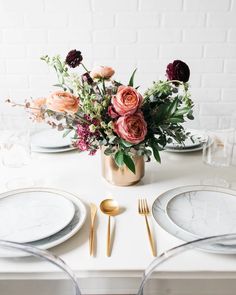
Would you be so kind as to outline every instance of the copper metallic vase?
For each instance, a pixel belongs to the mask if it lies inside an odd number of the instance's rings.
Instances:
[[[135,174],[131,171],[129,169],[125,164],[121,167],[117,166],[112,156],[106,156],[103,152],[103,150],[101,150],[102,172],[102,176],[110,183],[114,185],[121,186],[129,186],[134,184],[138,182],[143,178],[145,170],[144,171],[145,167],[144,158],[141,156],[135,156],[134,155],[133,160],[135,164],[136,173]]]

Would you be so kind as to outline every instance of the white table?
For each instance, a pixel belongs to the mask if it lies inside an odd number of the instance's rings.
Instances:
[[[19,169],[7,169],[0,166],[1,183],[18,174],[30,173],[37,181],[38,186],[54,187],[76,193],[85,203],[93,202],[99,205],[104,198],[111,197],[115,198],[123,209],[123,213],[114,218],[116,226],[114,243],[111,258],[106,258],[106,239],[107,217],[98,211],[97,228],[97,248],[95,257],[90,257],[88,240],[89,228],[89,215],[84,226],[72,239],[50,250],[55,254],[61,256],[66,263],[75,271],[80,279],[82,291],[87,294],[113,294],[117,293],[128,294],[135,293],[140,282],[142,272],[153,259],[148,241],[144,219],[137,214],[137,198],[146,197],[151,205],[156,197],[167,190],[180,186],[194,184],[210,184],[220,180],[223,185],[236,189],[236,167],[222,168],[214,168],[204,165],[201,160],[201,152],[177,154],[162,152],[162,164],[160,165],[153,161],[146,164],[146,175],[139,184],[129,187],[114,187],[101,178],[100,171],[100,157],[99,153],[95,156],[89,156],[85,153],[68,152],[59,154],[35,154],[30,166]],[[173,293],[192,291],[187,294],[205,294],[198,286],[203,280],[209,284],[209,289],[216,294],[220,294],[220,288],[227,288],[229,294],[235,294],[234,290],[235,286],[228,278],[236,278],[236,256],[218,255],[192,250],[161,267],[158,277],[162,278],[160,287],[160,294],[165,294],[166,289]],[[44,264],[5,261],[5,263],[0,265],[0,279],[29,279],[58,278],[56,274],[46,268]],[[173,237],[158,226],[152,218],[151,222],[157,243],[157,248],[159,253],[184,242]]]

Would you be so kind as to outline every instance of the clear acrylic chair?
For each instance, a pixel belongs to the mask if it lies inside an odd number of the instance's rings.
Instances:
[[[81,295],[76,276],[61,258],[55,256],[48,251],[39,249],[35,247],[25,244],[16,243],[8,241],[0,240],[0,294],[3,295]]]
[[[137,295],[157,294],[163,294],[156,290],[158,283],[152,284],[152,279],[155,278],[155,274],[158,274],[159,266],[163,265],[168,261],[184,252],[186,252],[195,248],[203,248],[207,246],[211,246],[215,244],[224,244],[230,247],[234,244],[236,244],[236,234],[225,234],[227,235],[222,235],[209,237],[196,240],[182,244],[176,247],[172,248],[161,254],[151,262],[144,272],[143,276]],[[236,247],[234,246],[234,252],[231,248],[231,254],[236,254]],[[169,289],[166,294],[172,294]],[[234,280],[235,286],[236,284],[236,280]],[[235,260],[235,255],[233,255],[233,256]],[[236,260],[235,263],[236,266]],[[208,293],[211,294],[213,293]]]

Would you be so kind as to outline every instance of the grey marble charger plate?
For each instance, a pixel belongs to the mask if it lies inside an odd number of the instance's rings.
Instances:
[[[154,202],[152,208],[153,217],[160,226],[169,233],[176,237],[186,242],[191,241],[208,236],[213,236],[219,234],[233,233],[234,226],[236,223],[233,212],[236,212],[236,191],[219,187],[199,185],[180,187],[168,191],[159,196]],[[236,254],[236,242],[232,241],[225,243],[212,245],[201,247],[201,249],[212,253],[231,254]],[[207,215],[205,211],[206,216],[211,217],[211,220],[207,220],[201,217],[205,214],[201,211],[207,203],[209,207],[212,201],[212,208]],[[218,226],[222,221],[228,212],[227,222],[218,229],[216,225],[214,228],[214,219],[219,221]],[[200,209],[191,207],[191,203],[195,207],[200,201]],[[219,205],[225,204],[225,213],[224,208],[220,208]],[[220,204],[216,202],[213,202],[217,200],[221,202]],[[204,193],[207,199],[204,200]],[[214,193],[216,197],[214,200]],[[201,226],[198,225],[200,221]]]
[[[31,192],[35,191],[50,192],[57,194],[66,198],[72,202],[74,206],[75,210],[74,216],[69,224],[64,228],[60,231],[49,237],[29,243],[25,243],[30,245],[35,246],[41,249],[48,249],[56,246],[64,242],[70,238],[78,232],[83,225],[86,219],[87,211],[86,213],[86,208],[83,202],[75,195],[71,193],[64,191],[52,188],[28,188],[24,189],[19,189],[11,192]],[[17,252],[11,251],[0,251],[0,257],[14,257],[25,256],[16,251]],[[0,195],[3,196],[8,193],[4,193]]]

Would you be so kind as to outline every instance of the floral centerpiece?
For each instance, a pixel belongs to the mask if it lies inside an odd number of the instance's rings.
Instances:
[[[115,72],[111,67],[99,66],[89,71],[83,63],[83,58],[79,50],[71,50],[63,61],[60,56],[51,57],[47,56],[40,58],[56,71],[58,82],[55,86],[61,88],[45,98],[40,98],[25,102],[25,106],[30,112],[33,119],[37,121],[45,121],[53,127],[64,132],[64,136],[71,134],[72,144],[80,151],[88,151],[91,156],[99,150],[112,161],[113,169],[120,172],[118,178],[124,178],[119,184],[130,184],[136,181],[126,182],[127,176],[126,171],[131,178],[140,173],[137,180],[144,174],[137,171],[137,159],[149,161],[152,154],[157,162],[161,161],[159,152],[164,149],[166,144],[175,141],[182,144],[188,136],[181,124],[187,119],[193,119],[192,111],[193,103],[190,97],[188,81],[190,74],[189,67],[182,61],[176,60],[172,63],[168,64],[166,72],[167,80],[154,82],[141,96],[138,86],[134,85],[135,70],[132,74],[127,84],[119,82],[113,78]],[[83,69],[84,73],[78,74],[77,67]],[[108,181],[116,183],[114,177]]]

